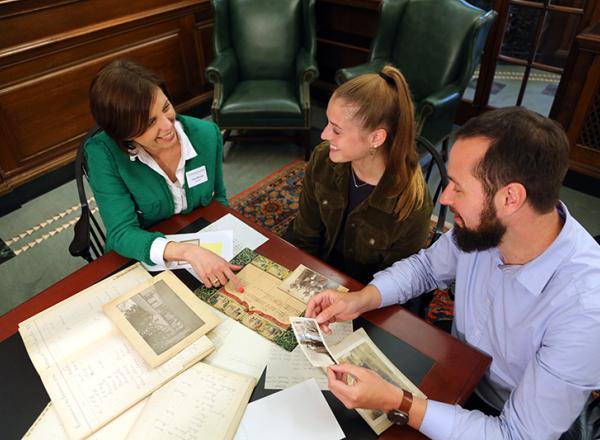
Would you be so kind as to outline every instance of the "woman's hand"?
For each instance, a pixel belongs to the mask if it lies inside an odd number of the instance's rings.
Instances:
[[[164,257],[165,261],[185,261],[189,263],[200,280],[206,287],[218,287],[231,281],[237,290],[243,289],[241,283],[233,272],[241,269],[241,266],[231,264],[219,256],[207,249],[187,243],[169,242],[165,248]]]

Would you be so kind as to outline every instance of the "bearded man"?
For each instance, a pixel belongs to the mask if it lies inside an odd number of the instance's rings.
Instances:
[[[344,294],[331,290],[323,291],[309,302],[306,316],[315,317],[326,332],[330,322],[352,319],[369,310],[407,301],[421,293],[445,287],[455,279],[455,314],[452,333],[456,338],[492,356],[492,363],[476,390],[472,407],[489,410],[470,409],[415,397],[385,381],[372,371],[346,364],[333,366],[328,369],[329,389],[349,408],[375,408],[403,415],[409,425],[434,439],[558,439],[580,414],[594,389],[600,389],[600,246],[570,214],[559,198],[559,191],[568,166],[568,141],[563,129],[555,122],[523,108],[502,108],[472,119],[459,129],[449,157],[448,170],[450,182],[441,196],[441,202],[453,210],[455,227],[430,247],[379,272],[363,290]],[[345,376],[350,374],[356,380],[346,383]]]

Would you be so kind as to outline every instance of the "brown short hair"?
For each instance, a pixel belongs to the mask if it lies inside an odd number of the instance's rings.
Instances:
[[[388,162],[386,166],[386,173],[390,173],[394,176],[395,188],[401,189],[401,194],[397,202],[395,211],[399,220],[404,220],[415,210],[423,206],[426,195],[426,186],[422,173],[416,148],[416,127],[414,106],[411,93],[407,81],[399,70],[389,65],[385,65],[379,73],[364,74],[354,78],[339,86],[335,91],[333,96],[341,98],[347,102],[356,106],[357,110],[354,116],[365,129],[372,130],[382,127],[387,131],[387,138],[383,147],[388,150]]]
[[[522,107],[507,107],[488,112],[469,120],[457,131],[456,139],[482,137],[490,139],[490,145],[480,162],[473,171],[482,183],[489,198],[493,197],[500,188],[512,182],[520,183],[525,187],[529,204],[540,214],[547,213],[556,208],[559,198],[559,192],[568,167],[569,141],[563,128],[559,123]]]
[[[114,60],[99,71],[92,81],[90,88],[90,106],[92,114],[98,126],[106,132],[117,144],[123,151],[128,152],[131,148],[128,141],[144,132],[148,128],[149,114],[157,88],[161,89],[165,95],[169,97],[164,81],[155,74],[140,65],[128,60]]]

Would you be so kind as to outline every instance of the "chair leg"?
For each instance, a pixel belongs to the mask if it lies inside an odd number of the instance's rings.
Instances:
[[[221,133],[223,140],[222,160],[222,162],[225,162],[226,154],[225,150],[225,146],[226,142],[230,141],[231,137],[231,130],[229,129],[223,129],[222,128]]]
[[[80,256],[83,258],[89,263],[92,263],[93,261],[93,259],[89,250],[87,250]]]
[[[448,156],[449,137],[446,137],[442,142],[442,147],[441,151],[442,155],[442,160],[443,158],[444,162],[447,162]]]
[[[311,154],[310,147],[310,129],[305,131],[303,138],[303,143],[305,154],[304,158],[307,162],[310,158],[310,152]]]

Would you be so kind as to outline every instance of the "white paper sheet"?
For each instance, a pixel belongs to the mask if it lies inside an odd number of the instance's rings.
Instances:
[[[29,355],[54,405],[63,425],[71,438],[78,439],[89,435],[139,401],[174,376],[195,362],[213,346],[205,335],[158,368],[150,369],[125,338],[102,311],[103,305],[151,277],[140,265],[136,264],[122,272],[99,283],[21,323],[19,329]]]
[[[212,311],[221,318],[221,324],[207,334],[217,349],[202,361],[213,366],[227,369],[231,371],[253,377],[258,381],[266,365],[271,347],[280,348],[250,329],[215,309]]]
[[[170,241],[181,242],[198,240],[201,246],[206,248],[212,251],[228,261],[234,257],[233,244],[233,230],[220,230],[218,231],[202,231],[194,233],[184,234],[178,234],[166,235],[165,238]],[[191,269],[191,265],[184,261],[169,261],[165,266],[161,265],[149,265],[143,262],[142,263],[145,269],[149,271],[160,271],[168,269],[172,270],[184,268]]]
[[[274,344],[272,344],[269,353],[265,384],[265,389],[284,389],[312,378],[314,379],[321,390],[328,390],[326,373],[321,368],[313,367],[299,347],[296,347],[291,353]],[[351,320],[346,322],[338,322],[331,325],[333,331],[332,335],[324,335],[326,341],[329,347],[335,345],[353,332],[353,328]]]
[[[314,379],[321,390],[328,390],[327,377],[324,371],[320,368],[312,366],[298,345],[291,353],[274,344],[270,349],[265,382],[265,389],[285,389],[310,379]]]
[[[332,411],[315,381],[311,379],[299,384],[258,400],[249,404],[236,434],[235,440],[307,440],[339,440],[345,437],[343,432]]]
[[[209,231],[233,230],[233,250],[235,256],[244,248],[248,248],[254,250],[267,241],[269,239],[231,214],[227,214],[204,228],[200,231],[204,232]]]

